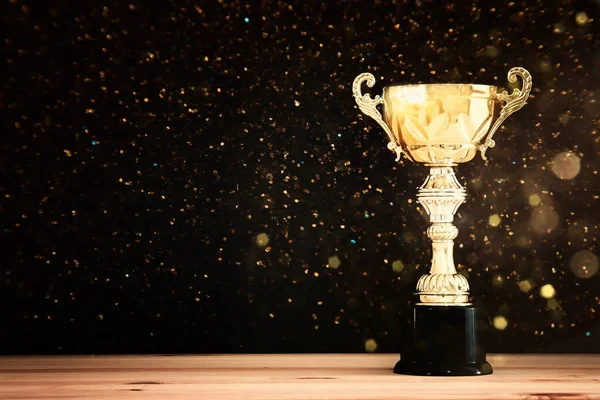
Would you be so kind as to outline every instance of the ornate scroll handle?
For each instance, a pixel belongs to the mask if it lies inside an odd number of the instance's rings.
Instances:
[[[391,150],[396,152],[396,161],[400,160],[402,152],[402,149],[391,130],[383,120],[381,113],[377,110],[376,106],[383,103],[381,96],[377,95],[373,98],[368,93],[363,95],[361,91],[361,86],[364,81],[370,89],[375,85],[375,77],[370,73],[362,73],[355,78],[352,89],[355,100],[360,110],[366,115],[374,119],[384,129],[390,140],[387,147]]]
[[[508,73],[508,81],[514,84],[517,80],[517,76],[521,77],[523,84],[522,89],[514,89],[513,93],[509,95],[507,90],[495,95],[495,99],[506,103],[502,109],[499,117],[491,128],[484,143],[479,146],[482,158],[487,161],[485,154],[488,148],[492,148],[496,145],[492,137],[496,131],[508,116],[522,108],[529,95],[532,88],[532,78],[530,73],[522,67],[513,67]]]

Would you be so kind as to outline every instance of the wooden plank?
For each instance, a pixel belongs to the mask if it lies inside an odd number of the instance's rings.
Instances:
[[[600,399],[600,355],[497,355],[488,357],[496,371],[493,375],[478,377],[422,377],[395,375],[390,371],[399,356],[386,354],[324,354],[312,355],[300,354],[296,355],[248,355],[134,356],[130,355],[118,356],[0,357],[0,399],[173,399],[177,400],[220,399],[284,400],[311,399],[462,399],[493,400],[497,399],[544,400],[577,400]]]

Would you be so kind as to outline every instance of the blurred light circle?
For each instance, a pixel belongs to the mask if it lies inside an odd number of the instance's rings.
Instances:
[[[493,46],[488,46],[485,50],[485,55],[490,58],[496,58],[500,55],[501,51],[499,47]]]
[[[529,292],[532,288],[533,287],[530,281],[528,280],[523,280],[525,281],[518,282],[519,289],[524,292]]]
[[[392,268],[394,272],[400,272],[404,269],[404,265],[402,261],[400,260],[395,260],[392,264]]]
[[[549,61],[545,60],[541,60],[543,61],[539,61],[538,66],[540,70],[544,72],[548,72],[552,70],[553,68],[553,66]]]
[[[255,242],[257,246],[261,248],[265,248],[269,242],[270,238],[269,238],[268,234],[264,233],[259,233],[255,238]]]
[[[515,239],[516,245],[522,248],[524,248],[529,247],[531,244],[532,243],[530,238],[526,236],[522,235],[518,235]]]
[[[508,322],[506,318],[503,316],[495,316],[493,320],[493,326],[498,330],[504,330],[508,326]]]
[[[552,207],[548,206],[542,206],[533,210],[531,215],[530,222],[531,226],[536,233],[540,234],[544,234],[549,233],[557,227],[559,222],[559,218],[557,213]]]
[[[490,216],[488,220],[488,224],[493,227],[496,227],[500,225],[501,221],[501,217],[498,214],[494,214]]]
[[[586,25],[589,21],[589,19],[588,15],[584,12],[580,12],[576,14],[575,19],[576,23],[581,26],[582,26]]]
[[[552,163],[552,170],[557,177],[564,180],[569,180],[575,178],[579,174],[581,166],[580,159],[577,155],[570,151],[566,151],[560,153],[556,155]]]
[[[593,227],[594,225],[584,220],[578,220],[569,224],[567,230],[567,237],[576,247],[583,248],[587,247],[586,244],[586,238],[590,233],[590,227]]]
[[[371,338],[365,341],[365,349],[366,351],[371,353],[375,352],[378,346],[376,340]]]
[[[592,118],[596,118],[600,116],[600,89],[597,89],[593,91],[587,91],[585,98],[585,102],[583,106],[584,111],[588,114],[588,116]]]
[[[341,262],[340,258],[336,255],[332,256],[331,255],[328,259],[328,264],[332,269],[336,269],[340,266]]]
[[[539,202],[545,202],[546,199],[543,193],[549,190],[549,185],[553,179],[548,175],[547,171],[537,170],[535,171],[530,171],[526,172],[522,179],[522,183],[521,187],[526,198],[532,195],[537,195],[539,198]]]
[[[570,268],[575,275],[580,278],[589,278],[593,276],[598,272],[599,266],[599,262],[598,258],[595,254],[591,252],[586,250],[576,252],[571,259],[569,264]]]
[[[504,279],[500,274],[496,274],[492,279],[492,286],[497,287],[501,287],[504,283]]]
[[[475,253],[471,253],[467,256],[466,260],[468,264],[473,265],[477,264],[477,263],[479,260],[479,256]]]
[[[530,205],[534,207],[538,206],[542,203],[540,195],[536,193],[532,194],[531,194],[528,199]]]
[[[545,284],[547,285],[543,285],[540,289],[540,296],[547,299],[551,299],[555,296],[556,292],[555,288],[550,284]]]

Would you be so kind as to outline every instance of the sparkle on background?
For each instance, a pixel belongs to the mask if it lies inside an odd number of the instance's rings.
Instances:
[[[379,352],[395,352],[405,322],[415,302],[414,285],[430,264],[431,244],[425,233],[429,220],[414,198],[428,171],[424,165],[394,162],[381,128],[358,110],[352,97],[351,82],[360,72],[374,72],[378,84],[362,90],[376,96],[389,84],[471,83],[496,85],[501,90],[518,87],[505,81],[508,68],[521,65],[532,73],[534,85],[528,104],[504,122],[485,163],[479,156],[455,169],[458,179],[465,183],[468,196],[454,220],[460,230],[453,253],[458,268],[469,280],[478,307],[487,318],[502,317],[511,328],[490,330],[490,352],[577,351],[578,339],[598,329],[600,278],[598,270],[600,143],[600,13],[596,0],[485,4],[481,2],[265,2],[172,0],[167,2],[38,2],[10,0],[3,9],[5,80],[2,92],[4,169],[1,198],[3,243],[9,251],[0,273],[1,319],[11,329],[0,329],[0,351],[5,353],[284,352],[364,352],[370,337]],[[548,284],[556,293],[549,299],[540,295]],[[95,340],[119,332],[119,341]]]

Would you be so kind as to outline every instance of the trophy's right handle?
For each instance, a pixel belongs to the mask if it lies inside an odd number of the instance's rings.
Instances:
[[[376,107],[380,104],[383,104],[383,99],[378,94],[373,98],[367,93],[362,95],[361,88],[362,84],[366,83],[369,88],[373,87],[375,83],[375,77],[370,73],[362,73],[355,78],[352,89],[353,91],[353,96],[359,108],[364,114],[369,116],[372,118],[381,126],[388,136],[390,141],[387,147],[396,153],[396,161],[400,160],[402,152],[402,148],[398,142],[395,136],[384,121],[381,114]]]
[[[479,146],[481,153],[482,160],[487,160],[486,153],[487,149],[495,147],[495,142],[492,138],[494,134],[508,116],[522,108],[530,94],[532,87],[532,79],[531,75],[526,69],[519,67],[513,67],[508,73],[508,81],[514,84],[517,80],[517,76],[521,77],[523,84],[522,89],[514,89],[513,93],[509,94],[506,90],[496,95],[496,99],[501,102],[505,102],[499,117],[491,128],[483,144]]]

